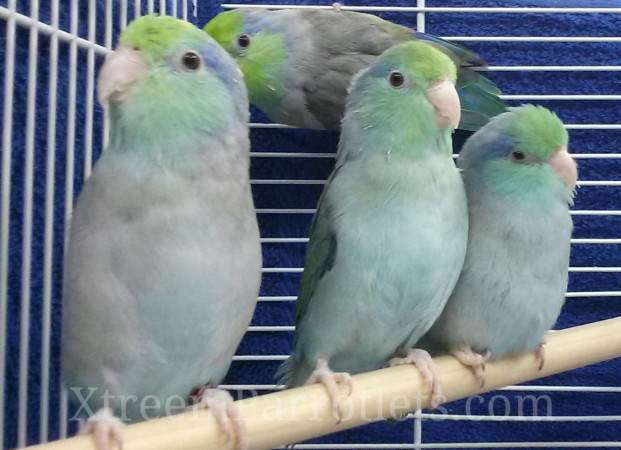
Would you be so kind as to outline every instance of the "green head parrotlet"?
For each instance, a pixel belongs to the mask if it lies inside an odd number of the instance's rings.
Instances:
[[[353,79],[344,117],[336,166],[323,192],[312,227],[297,305],[294,352],[281,371],[290,387],[319,380],[327,387],[336,415],[343,391],[338,390],[338,383],[349,383],[349,375],[380,368],[394,357],[405,356],[394,363],[416,363],[430,378],[434,402],[438,400],[441,389],[428,353],[412,348],[440,314],[460,273],[465,255],[468,223],[464,185],[453,161],[451,135],[460,117],[460,103],[454,86],[456,71],[451,59],[425,42],[406,42],[390,49]]]

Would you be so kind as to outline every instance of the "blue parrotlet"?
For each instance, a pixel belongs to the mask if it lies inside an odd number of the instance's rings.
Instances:
[[[569,208],[572,204],[577,178],[576,164],[567,152],[568,134],[562,122],[554,113],[540,106],[525,105],[498,116],[469,139],[462,150],[458,160],[467,192],[470,223],[468,249],[463,271],[443,313],[420,345],[434,352],[451,353],[463,363],[471,367],[479,380],[484,384],[484,366],[488,359],[497,359],[513,353],[535,351],[542,367],[543,363],[543,345],[546,333],[556,322],[564,302],[567,285],[572,223]]]

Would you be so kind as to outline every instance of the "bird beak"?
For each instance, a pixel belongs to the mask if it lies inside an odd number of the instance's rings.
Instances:
[[[445,78],[431,85],[427,90],[425,95],[429,101],[434,107],[436,111],[436,120],[439,126],[444,128],[447,127],[456,128],[459,123],[461,115],[461,108],[459,98],[453,82],[447,78]]]
[[[140,76],[146,73],[147,67],[145,62],[140,52],[135,50],[124,47],[120,47],[112,53],[108,54],[104,63],[100,70],[97,87],[99,100],[102,105],[107,105],[109,101],[116,102],[121,102],[126,99],[130,88]]]
[[[577,168],[576,164],[567,151],[567,148],[563,146],[556,150],[548,161],[555,172],[567,186],[573,189],[576,187],[577,179]]]

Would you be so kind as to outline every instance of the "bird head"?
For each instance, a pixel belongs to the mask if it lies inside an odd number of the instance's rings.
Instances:
[[[242,74],[228,55],[214,40],[190,23],[172,17],[148,15],[134,21],[122,32],[117,49],[108,55],[99,73],[98,94],[101,103],[110,107],[113,135],[115,125],[123,125],[126,133],[138,132],[143,136],[158,138],[183,135],[182,130],[201,130],[208,133],[214,133],[226,128],[227,124],[242,120],[247,122],[248,106]]]
[[[460,155],[458,164],[464,171],[464,177],[477,179],[497,193],[522,195],[533,193],[535,198],[541,198],[545,192],[556,192],[570,203],[577,181],[577,166],[568,153],[568,133],[560,119],[551,111],[541,106],[525,105],[510,110],[496,117],[467,141]]]
[[[285,21],[285,16],[265,10],[236,9],[218,14],[202,28],[214,39],[234,58],[244,75],[251,103],[263,108],[277,104],[285,94],[287,72],[287,59],[286,31],[288,25]]]
[[[352,82],[347,105],[347,114],[356,116],[362,128],[370,128],[380,125],[388,125],[411,131],[415,136],[432,135],[434,130],[442,131],[447,130],[451,131],[458,125],[460,118],[460,102],[455,88],[456,68],[450,58],[427,43],[411,41],[393,47],[382,54],[372,66],[358,74]]]

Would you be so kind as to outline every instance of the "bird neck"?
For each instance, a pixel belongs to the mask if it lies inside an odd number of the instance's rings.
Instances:
[[[573,191],[555,177],[533,176],[531,180],[520,177],[513,178],[506,174],[498,174],[498,179],[491,180],[473,171],[466,169],[463,173],[464,182],[468,194],[469,202],[496,205],[503,205],[521,211],[525,214],[537,216],[550,214],[551,211],[568,211],[568,206],[573,204]]]
[[[193,170],[197,158],[207,157],[222,151],[230,152],[234,157],[247,156],[249,146],[248,137],[247,122],[230,120],[218,122],[221,128],[217,129],[216,124],[205,121],[199,126],[189,126],[178,118],[172,117],[167,118],[157,114],[151,114],[147,120],[127,120],[117,108],[111,107],[110,112],[110,143],[108,147],[109,152],[131,153],[145,160],[170,169]]]
[[[448,156],[452,155],[452,132],[447,129],[441,129],[434,123],[423,123],[415,121],[408,126],[404,126],[398,121],[394,122],[388,121],[376,126],[368,125],[362,126],[354,115],[349,115],[343,120],[339,150],[339,159],[356,157],[360,155],[381,152],[386,154],[387,159],[396,158],[408,160],[418,160],[426,157],[431,154],[444,154]]]
[[[251,103],[263,109],[270,109],[280,104],[287,88],[287,82],[292,70],[287,60],[287,53],[285,39],[283,34],[263,30],[259,32],[260,38],[255,39],[252,45],[244,57],[238,58],[237,62],[244,75],[244,79],[248,89],[249,99]]]

